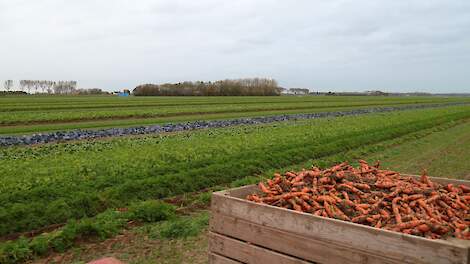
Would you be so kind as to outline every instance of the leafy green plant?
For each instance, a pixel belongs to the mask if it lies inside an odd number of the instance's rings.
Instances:
[[[0,246],[0,263],[4,263],[6,264],[22,262],[30,258],[31,254],[31,251],[28,245],[28,242],[26,238],[22,237],[13,242],[8,242]]]
[[[181,238],[189,237],[198,235],[208,224],[209,218],[208,214],[202,214],[196,217],[182,217],[175,220],[163,222],[158,228],[158,233],[160,237],[168,239]]]
[[[129,211],[132,215],[132,218],[140,221],[147,222],[155,222],[169,219],[175,217],[175,209],[172,205],[156,200],[151,200],[143,202],[134,204],[129,207]]]

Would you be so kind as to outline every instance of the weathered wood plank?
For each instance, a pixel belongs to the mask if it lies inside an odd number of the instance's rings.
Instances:
[[[225,257],[215,253],[211,252],[209,252],[209,264],[242,264],[242,262],[239,262]]]
[[[285,255],[257,246],[225,236],[211,232],[209,232],[209,251],[233,259],[240,261],[244,263],[253,264],[277,263],[282,264],[302,264],[313,263]]]
[[[372,255],[358,250],[354,248],[348,248],[342,247],[316,240],[303,236],[282,231],[277,229],[259,225],[229,216],[216,213],[213,212],[210,223],[210,231],[222,234],[242,240],[287,254],[311,261],[326,264],[340,264],[345,263],[356,264],[373,264],[400,263],[402,262],[390,260],[384,257]]]
[[[244,194],[255,189],[255,185],[224,192],[213,193],[212,208],[214,212],[235,217],[257,224],[305,236],[321,242],[328,243],[341,247],[354,248],[375,255],[387,257],[393,260],[408,263],[468,263],[469,245],[468,241],[460,241],[456,243],[443,240],[433,240],[374,228],[366,226],[338,220],[314,216],[310,214],[296,212],[292,210],[254,203],[239,198],[231,197],[230,195]]]

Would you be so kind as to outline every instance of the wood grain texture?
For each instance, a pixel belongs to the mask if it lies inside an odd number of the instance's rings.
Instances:
[[[289,256],[267,249],[257,246],[247,242],[227,237],[213,232],[209,232],[209,251],[244,263],[253,264],[265,264],[267,263],[272,264],[276,263],[281,264],[304,264],[313,263]]]
[[[331,244],[316,240],[303,236],[256,224],[229,216],[213,213],[210,223],[210,231],[222,234],[242,240],[287,254],[299,257],[306,260],[321,263],[330,263],[339,264],[343,263],[358,264],[364,264],[401,263],[401,262],[390,260],[384,257],[372,255],[366,252],[362,252],[354,248],[341,247]]]
[[[228,258],[212,252],[209,252],[209,264],[242,264],[242,262],[239,262]]]

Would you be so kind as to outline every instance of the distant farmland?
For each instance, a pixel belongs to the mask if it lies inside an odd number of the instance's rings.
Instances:
[[[0,130],[2,134],[20,134],[79,128],[101,128],[187,121],[335,111],[393,106],[429,105],[443,104],[433,108],[411,109],[379,113],[265,123],[256,123],[178,132],[100,139],[0,147],[0,263],[19,263],[54,254],[69,254],[70,258],[79,261],[92,259],[104,252],[92,253],[83,252],[84,256],[74,254],[77,244],[114,237],[125,229],[132,230],[137,236],[165,241],[204,234],[209,215],[206,210],[210,202],[210,191],[258,182],[262,178],[270,177],[276,172],[315,165],[323,167],[344,161],[353,162],[360,158],[370,161],[381,159],[386,167],[399,169],[405,173],[418,174],[422,168],[428,168],[429,175],[462,178],[469,178],[470,104],[448,105],[457,102],[470,102],[470,98],[416,97],[357,97],[315,96],[241,97],[132,97],[124,98],[109,96],[9,96],[0,98]],[[141,250],[128,257],[138,263],[147,263],[135,258],[141,255]],[[196,242],[195,248],[205,248],[203,239]],[[179,250],[170,249],[171,257]],[[151,249],[159,254],[161,249],[156,247]]]
[[[0,134],[19,134],[72,129],[78,128],[82,129],[116,127],[200,120],[219,119],[301,113],[323,112],[385,106],[394,106],[412,104],[425,104],[455,102],[470,102],[470,98],[448,97],[397,97],[347,96],[317,97],[313,96],[297,97],[292,96],[270,97],[129,97],[123,98],[112,96],[6,96],[0,98]]]

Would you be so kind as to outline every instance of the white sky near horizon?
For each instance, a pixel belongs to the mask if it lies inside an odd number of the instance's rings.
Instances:
[[[311,0],[282,1],[278,0],[244,0],[220,1],[212,0],[186,1],[168,0],[162,1],[87,0],[77,1],[55,0],[0,0],[0,80],[12,79],[18,84],[19,79],[59,80],[77,80],[81,88],[101,88],[106,90],[131,89],[139,84],[251,77],[272,77],[284,87],[302,87],[317,91],[353,91],[380,90],[392,92],[405,92],[418,91],[439,93],[470,92],[470,0],[331,0],[327,1]]]

